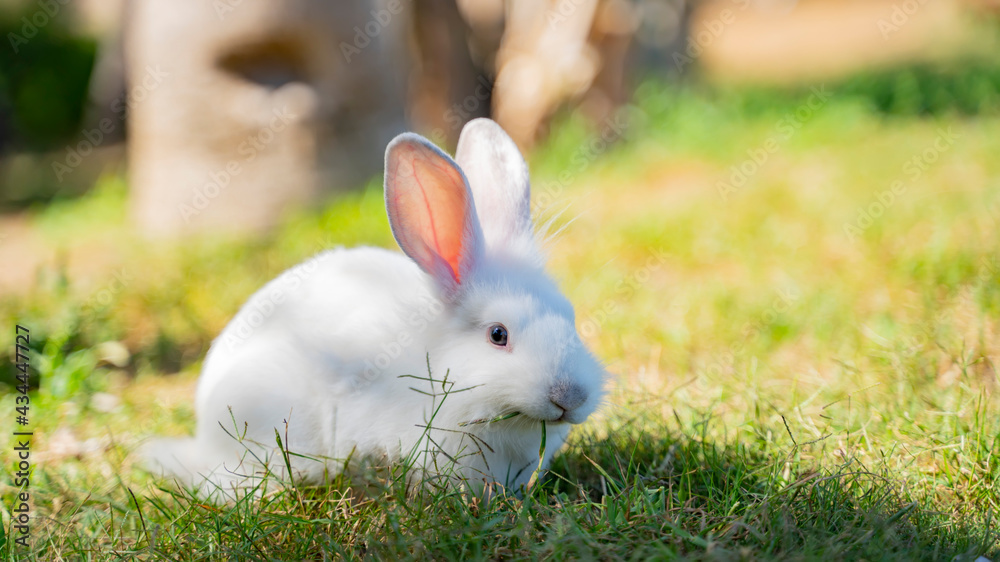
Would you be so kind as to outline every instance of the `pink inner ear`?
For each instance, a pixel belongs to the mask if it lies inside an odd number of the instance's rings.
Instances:
[[[391,173],[396,187],[392,194],[392,210],[401,224],[404,249],[428,272],[434,272],[434,254],[440,257],[450,268],[455,281],[460,283],[464,236],[468,210],[468,192],[463,178],[459,171],[427,147],[413,144],[399,147],[399,157]]]

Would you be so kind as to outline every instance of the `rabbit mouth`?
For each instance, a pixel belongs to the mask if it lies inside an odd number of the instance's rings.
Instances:
[[[573,423],[570,411],[562,410],[560,415],[555,418],[544,418],[536,417],[516,411],[498,415],[493,417],[480,418],[462,422],[458,424],[461,427],[477,426],[502,422],[516,418],[519,422],[527,422],[531,425],[541,422],[552,424]]]
[[[482,418],[464,422],[457,424],[461,427],[465,427],[471,425],[489,424],[510,419],[521,415],[519,411],[515,411],[488,418]]]

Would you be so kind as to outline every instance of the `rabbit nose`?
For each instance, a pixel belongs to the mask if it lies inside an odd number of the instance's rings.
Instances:
[[[588,393],[582,386],[572,383],[558,383],[550,389],[548,396],[550,400],[553,404],[567,412],[575,409],[584,404],[588,397]]]

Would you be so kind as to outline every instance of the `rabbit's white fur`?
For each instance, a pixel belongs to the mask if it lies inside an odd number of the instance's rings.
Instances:
[[[406,255],[375,248],[329,250],[283,273],[255,294],[217,338],[207,356],[196,393],[197,429],[195,438],[155,441],[147,452],[159,469],[205,490],[246,485],[265,462],[271,471],[285,477],[287,460],[295,478],[317,482],[343,469],[347,459],[397,460],[409,456],[424,475],[443,471],[469,481],[475,487],[496,483],[516,488],[526,483],[538,464],[542,419],[548,423],[545,466],[564,442],[571,424],[583,422],[602,401],[605,372],[580,341],[575,329],[573,307],[545,274],[532,229],[527,166],[511,139],[493,121],[478,119],[465,126],[455,161],[418,135],[402,134],[389,145],[386,156],[386,204],[393,233]],[[507,347],[491,343],[488,330],[499,322],[510,333]],[[512,419],[462,426],[463,422],[489,419],[519,411]],[[276,429],[289,456],[277,456]],[[454,471],[442,468],[452,458]]]

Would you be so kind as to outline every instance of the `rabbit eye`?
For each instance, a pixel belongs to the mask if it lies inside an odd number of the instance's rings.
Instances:
[[[491,343],[499,347],[505,347],[508,342],[508,330],[501,324],[493,324],[488,329],[488,338]]]

